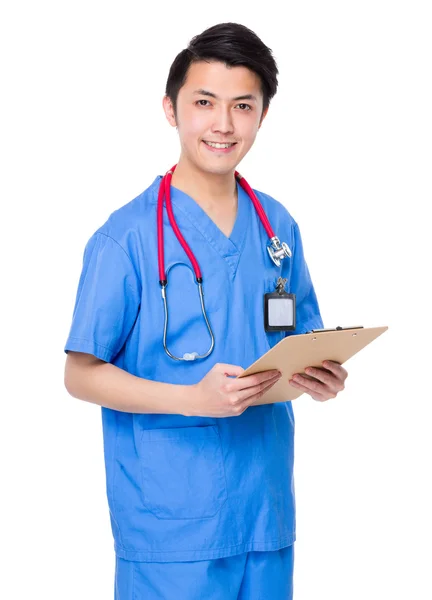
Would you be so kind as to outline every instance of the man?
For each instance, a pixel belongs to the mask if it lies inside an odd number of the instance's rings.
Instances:
[[[65,385],[71,395],[102,406],[107,491],[116,556],[115,599],[222,600],[267,598],[273,600],[291,599],[295,533],[295,505],[293,479],[294,416],[291,402],[252,406],[280,377],[274,370],[238,379],[235,377],[288,333],[301,333],[324,326],[304,256],[298,225],[283,205],[262,192],[254,190],[274,230],[293,252],[276,267],[267,252],[268,236],[250,198],[234,176],[236,167],[252,146],[277,88],[277,67],[271,52],[253,32],[239,24],[225,23],[210,28],[197,37],[173,60],[162,105],[169,123],[177,127],[182,151],[165,196],[166,212],[159,214],[163,237],[156,226],[158,198],[162,179],[159,175],[142,194],[113,213],[86,245],[71,329],[66,345]],[[264,330],[263,295],[274,290],[278,277],[287,278],[287,290],[296,295],[296,329],[291,332]],[[347,372],[338,364],[329,362],[322,371],[312,370],[313,381],[297,375],[291,384],[323,402],[343,389]],[[205,305],[203,312],[195,268],[166,213],[171,204],[177,227],[200,266]],[[160,296],[166,293],[166,310]]]

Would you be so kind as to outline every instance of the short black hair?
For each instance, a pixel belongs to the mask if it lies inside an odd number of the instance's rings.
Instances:
[[[245,26],[237,23],[226,22],[212,26],[190,40],[188,47],[178,54],[170,67],[165,93],[172,101],[175,115],[178,94],[186,79],[189,68],[192,63],[203,61],[212,62],[220,61],[229,66],[244,66],[251,70],[260,78],[263,97],[263,112],[268,108],[270,101],[276,93],[278,83],[277,79],[278,71],[277,65],[270,48],[266,46],[254,32]]]

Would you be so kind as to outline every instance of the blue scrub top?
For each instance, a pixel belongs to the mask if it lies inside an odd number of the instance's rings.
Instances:
[[[215,348],[207,359],[189,362],[175,361],[166,355],[162,342],[164,312],[158,273],[156,212],[160,175],[141,195],[111,214],[107,221],[93,234],[86,246],[70,332],[64,349],[92,354],[141,378],[174,384],[196,384],[217,363],[230,363],[246,368],[288,334],[281,332],[264,332],[263,295],[274,290],[279,275],[288,279],[286,290],[297,295],[296,334],[323,327],[317,300],[305,259],[298,225],[281,202],[254,189],[279,240],[286,241],[294,254],[276,267],[267,253],[267,235],[247,193],[238,185],[238,213],[232,233],[228,239],[192,197],[172,186],[172,205],[177,224],[201,266],[206,309],[215,337]],[[293,470],[294,448],[294,415],[291,401],[251,407],[240,416],[223,418],[191,417],[168,414],[131,414],[102,407],[107,494],[116,555],[124,559],[159,562],[209,560],[252,551],[276,550],[295,542],[295,504]],[[206,353],[211,341],[202,315],[198,292],[190,262],[172,230],[164,208],[165,266],[169,270],[167,292],[169,314],[168,347],[177,357],[189,352]]]

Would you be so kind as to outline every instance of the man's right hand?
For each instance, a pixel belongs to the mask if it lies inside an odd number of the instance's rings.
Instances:
[[[230,378],[229,376],[238,376],[245,370],[241,367],[229,364],[217,363],[203,378],[199,383],[190,386],[191,392],[184,416],[223,417],[239,416],[279,380],[281,374],[276,370],[269,370],[237,379]]]

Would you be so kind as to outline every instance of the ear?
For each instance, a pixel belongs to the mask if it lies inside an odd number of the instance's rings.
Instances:
[[[166,94],[163,98],[163,107],[166,117],[168,121],[171,126],[175,127],[177,126],[173,105],[171,100]]]
[[[269,107],[267,107],[263,113],[261,117],[258,129],[260,129],[261,126],[268,112]]]

